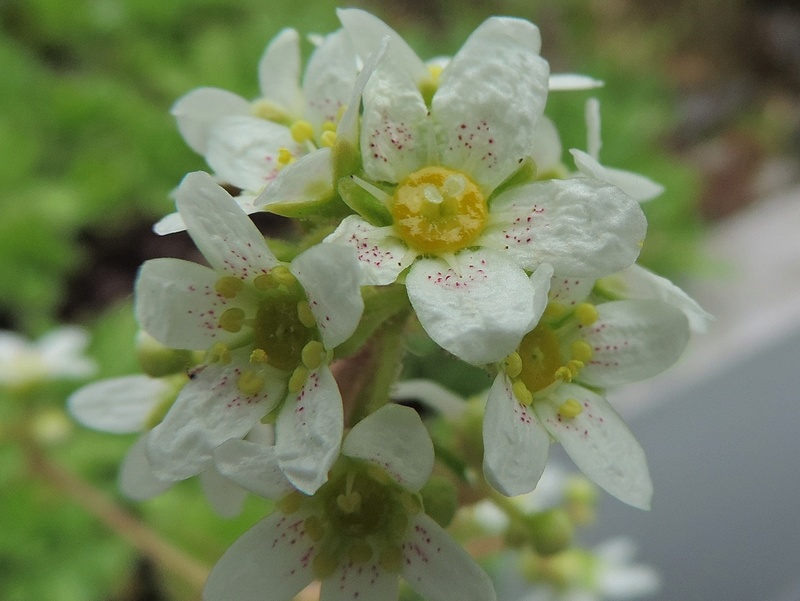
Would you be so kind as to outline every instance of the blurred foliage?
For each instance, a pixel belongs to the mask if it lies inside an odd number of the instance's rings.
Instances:
[[[159,249],[156,236],[142,233],[140,241],[129,236],[173,209],[168,195],[186,172],[206,167],[185,145],[175,129],[168,110],[176,98],[199,85],[221,86],[247,97],[257,94],[256,65],[266,42],[285,25],[305,33],[330,31],[337,26],[333,3],[249,0],[4,0],[0,5],[0,141],[0,325],[37,335],[66,315],[91,318],[93,354],[101,365],[100,378],[137,372],[132,343],[136,328],[129,303],[109,293],[97,315],[85,287],[93,284],[82,271],[90,261],[87,238],[132,240],[131,257]],[[673,120],[673,101],[657,60],[667,32],[643,27],[612,35],[596,5],[575,0],[530,3],[520,0],[463,3],[442,0],[387,4],[359,2],[402,32],[423,57],[452,53],[481,20],[494,13],[516,14],[541,24],[545,54],[556,71],[583,72],[605,80],[607,86],[593,93],[602,101],[604,164],[641,172],[666,185],[666,194],[646,207],[651,226],[642,261],[672,277],[693,268],[699,224],[694,207],[699,182],[696,173],[669,153],[663,139]],[[6,444],[48,411],[61,412],[68,389],[55,388],[29,400],[0,396],[0,600],[79,601],[133,598],[124,590],[138,561],[132,549],[45,480],[33,478],[20,448]],[[264,513],[264,504],[250,498],[243,516],[229,522],[213,516],[195,482],[183,483],[157,499],[137,505],[124,501],[115,490],[116,469],[133,438],[93,433],[73,427],[47,449],[52,457],[97,485],[179,547],[211,565],[230,542]],[[583,105],[588,93],[554,95],[546,110],[561,128],[565,148],[586,148]],[[451,374],[446,383],[466,394],[485,384],[485,374],[451,372],[426,358],[413,368],[422,375]],[[186,598],[191,593],[180,583],[160,573],[172,598]]]

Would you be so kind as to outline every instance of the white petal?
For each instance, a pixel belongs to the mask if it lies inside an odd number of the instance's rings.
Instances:
[[[562,274],[578,277],[598,277],[618,271],[632,264],[638,255],[646,231],[646,219],[638,203],[614,187],[588,178],[576,178],[567,180],[550,180],[511,188],[494,199],[490,207],[492,221],[477,243],[504,250],[523,268],[531,270],[543,262],[551,263],[557,275]]]
[[[140,375],[132,375],[95,382],[83,387],[71,395],[68,401],[69,412],[82,424],[97,430],[120,434],[143,431],[149,416],[153,410],[171,391],[172,387],[163,380]]]
[[[443,165],[465,172],[488,192],[495,188],[517,169],[520,160],[527,156],[535,145],[535,125],[543,113],[547,93],[549,66],[539,55],[540,37],[537,27],[526,20],[493,16],[475,30],[442,73],[440,86],[433,98],[431,111],[436,125],[437,138]]]
[[[61,326],[49,331],[37,340],[35,344],[41,355],[41,359],[53,375],[69,377],[81,378],[90,376],[97,372],[97,366],[95,362],[84,355],[90,341],[89,333],[83,328],[76,326]]]
[[[423,62],[400,35],[378,18],[365,11],[357,9],[338,9],[337,14],[358,55],[365,60],[379,48],[387,35],[390,39],[386,61],[387,67],[400,72],[411,81],[417,84],[428,76],[429,72]]]
[[[214,452],[214,461],[217,468],[224,476],[248,490],[269,499],[279,499],[295,489],[281,471],[277,460],[274,447],[237,439],[231,439],[221,444]]]
[[[626,300],[597,304],[599,319],[588,328],[582,328],[581,336],[593,349],[592,359],[580,373],[579,380],[593,386],[610,387],[637,381],[651,377],[670,367],[680,356],[685,349],[690,335],[688,320],[680,310],[662,301],[650,300]]]
[[[355,52],[347,35],[342,29],[325,37],[323,42],[310,57],[303,80],[303,88],[306,99],[306,119],[317,128],[326,121],[336,123],[340,115],[340,108],[347,105],[357,76]]]
[[[513,393],[509,379],[501,372],[495,379],[488,396],[483,422],[483,434],[484,448],[483,469],[487,482],[496,490],[507,496],[514,496],[527,493],[534,489],[544,470],[549,450],[550,440],[548,433],[539,422],[531,408],[520,404]]]
[[[327,245],[319,244],[303,252],[292,261],[290,268],[305,290],[309,304],[326,347],[332,349],[348,339],[356,329],[364,309],[364,305],[360,290],[361,272],[355,248],[342,245]]]
[[[295,30],[287,28],[278,33],[265,50],[259,62],[258,71],[260,88],[263,97],[284,109],[289,115],[297,117],[301,115],[303,106],[303,96],[299,85],[301,61],[299,42],[299,35]]]
[[[282,373],[265,366],[261,368],[265,386],[257,395],[245,395],[237,388],[237,381],[242,372],[249,368],[246,351],[234,355],[230,364],[224,365],[217,363],[196,369],[162,422],[151,431],[148,442],[148,457],[156,475],[161,478],[176,480],[187,478],[198,473],[210,463],[214,449],[229,438],[243,438],[259,420],[284,397],[285,377]]]
[[[335,572],[321,583],[320,599],[327,601],[347,601],[368,600],[393,601],[398,598],[399,582],[397,575],[384,569],[378,561],[356,564],[351,562],[343,561]]]
[[[570,151],[580,172],[587,176],[610,184],[615,186],[639,202],[644,202],[652,199],[662,194],[664,190],[663,186],[642,175],[632,172],[603,166],[589,155],[577,149],[571,149]]]
[[[567,453],[584,474],[605,490],[625,503],[641,509],[649,509],[652,496],[652,486],[644,452],[632,433],[605,398],[577,385],[563,384],[556,388],[551,400],[534,402],[534,410],[547,430],[561,443]],[[562,418],[558,413],[558,406],[568,399],[576,399],[584,410],[574,418]]]
[[[430,437],[417,412],[408,407],[388,403],[355,425],[348,434],[342,446],[342,453],[348,456],[359,458],[375,463],[386,470],[393,479],[406,489],[415,492],[421,489],[431,475],[434,463],[434,449]]]
[[[206,155],[206,161],[220,179],[237,187],[257,194],[277,176],[280,170],[279,159],[280,150],[285,147],[293,157],[299,157],[306,153],[306,148],[296,143],[287,127],[273,122],[250,116],[233,116],[222,118],[211,127]]]
[[[590,98],[586,101],[584,112],[587,130],[587,146],[588,156],[596,162],[599,160],[599,154],[602,144],[600,106],[598,98]]]
[[[127,497],[136,501],[143,501],[154,497],[162,493],[171,487],[174,482],[167,480],[160,480],[154,474],[146,455],[147,433],[139,438],[128,451],[121,465],[118,477],[118,485],[121,492]]]
[[[293,397],[289,396],[281,409],[276,424],[276,453],[280,467],[291,483],[302,492],[312,495],[327,479],[328,472],[339,453],[343,431],[343,414],[342,401],[338,386],[328,367],[324,365],[310,373],[302,390]]]
[[[551,74],[549,78],[549,84],[548,86],[550,91],[569,91],[594,89],[603,86],[604,82],[585,75],[568,73],[560,73],[556,74]]]
[[[550,292],[553,273],[553,269],[551,265],[544,263],[538,267],[530,277],[531,283],[535,292],[533,301],[533,316],[531,328],[537,323],[544,312],[550,299]]]
[[[596,280],[592,278],[584,278],[554,277],[552,283],[550,290],[550,300],[566,307],[573,307],[577,304],[587,299],[592,290]]]
[[[216,88],[203,87],[193,90],[176,101],[170,111],[177,121],[177,126],[180,133],[189,146],[197,153],[204,155],[206,151],[211,126],[222,117],[233,115],[246,115],[250,113],[250,103],[243,98],[231,92]]]
[[[702,333],[707,331],[713,316],[707,312],[693,299],[681,289],[667,279],[657,275],[641,266],[635,264],[624,270],[601,280],[600,285],[611,293],[623,298],[634,299],[653,299],[665,302],[681,310],[687,316],[692,331]]]
[[[376,70],[367,84],[363,96],[364,108],[362,118],[360,142],[364,169],[368,177],[373,180],[397,183],[429,163],[435,148],[432,126],[427,107],[415,82],[394,70],[393,72],[385,61]]]
[[[393,283],[401,272],[413,262],[416,253],[410,250],[402,241],[394,236],[392,228],[380,228],[373,226],[357,215],[352,215],[345,218],[333,233],[324,240],[325,243],[345,244],[356,248],[362,272],[362,285],[385,285]]]
[[[140,269],[135,286],[135,307],[137,320],[145,331],[166,346],[179,349],[206,350],[214,342],[227,342],[239,335],[230,333],[219,327],[219,317],[226,309],[238,305],[235,299],[228,299],[217,293],[214,287],[221,274],[209,268],[195,263],[171,258],[160,258],[146,261]]]
[[[563,151],[561,141],[556,127],[552,120],[544,116],[537,121],[534,134],[535,142],[530,151],[530,156],[535,162],[538,174],[556,170],[561,166],[562,153]]]
[[[163,217],[153,226],[153,231],[157,234],[161,236],[182,231],[185,231],[186,228],[182,218],[178,212],[174,212]]]
[[[332,156],[330,148],[324,147],[306,154],[280,171],[275,179],[270,182],[254,202],[258,207],[266,208],[276,203],[289,204],[300,204],[329,199],[334,193]]]
[[[450,419],[456,420],[462,417],[467,407],[465,399],[434,381],[422,379],[409,379],[396,382],[392,388],[391,395],[393,399],[409,399],[417,401]]]
[[[218,271],[226,271],[244,280],[269,271],[278,262],[267,246],[263,236],[237,203],[206,173],[196,172],[186,175],[177,192],[176,204],[187,226],[188,232],[211,266]]]
[[[300,513],[285,515],[277,511],[261,521],[236,540],[212,569],[203,592],[203,601],[264,601],[267,595],[273,599],[289,600],[313,580],[312,563],[316,545],[305,533],[304,520],[306,516]]]
[[[246,497],[246,491],[221,475],[212,462],[200,473],[199,477],[202,489],[207,499],[216,513],[223,518],[229,518],[234,517],[241,513],[242,507]]]
[[[452,268],[443,259],[429,258],[418,260],[409,271],[406,281],[408,295],[422,326],[431,338],[443,348],[469,363],[484,364],[498,361],[515,350],[524,334],[530,330],[534,316],[535,289],[524,272],[498,253],[486,250],[472,252],[464,252],[454,257]]]
[[[404,558],[400,573],[412,589],[429,601],[494,601],[496,596],[493,586],[488,576],[475,562],[466,551],[427,515],[421,513],[413,518],[407,538],[402,545]]]

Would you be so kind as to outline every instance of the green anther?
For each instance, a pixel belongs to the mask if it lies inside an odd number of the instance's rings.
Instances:
[[[302,504],[305,498],[303,494],[297,491],[293,491],[278,501],[276,505],[281,512],[285,514],[290,514],[296,512]]]
[[[387,549],[386,549],[381,553],[380,560],[380,566],[388,572],[397,573],[399,572],[402,565],[402,551],[400,547],[392,547]]]
[[[567,310],[565,306],[561,304],[553,302],[547,303],[547,305],[543,314],[543,317],[547,319],[558,318],[564,315]]]
[[[300,300],[297,304],[297,312],[300,323],[307,328],[312,328],[316,326],[316,319],[311,311],[310,304],[305,300]]]
[[[582,362],[584,365],[592,359],[593,351],[590,344],[583,340],[575,340],[571,346],[571,355],[573,359]]]
[[[253,280],[253,284],[256,289],[264,291],[269,289],[274,286],[274,281],[270,274],[260,274]]]
[[[513,352],[505,358],[505,371],[507,375],[511,378],[516,378],[521,373],[522,369],[522,360],[518,352]]]
[[[321,540],[324,536],[326,531],[322,520],[319,516],[313,515],[304,520],[304,524],[305,532],[312,541],[317,542]]]
[[[575,399],[568,399],[558,407],[558,413],[562,418],[566,418],[568,419],[573,418],[580,414],[583,410],[583,408],[579,401]]]
[[[525,405],[529,405],[533,402],[533,398],[532,394],[521,380],[515,380],[512,386],[512,390],[514,395],[520,404]]]
[[[302,362],[309,370],[313,370],[322,365],[325,360],[327,355],[326,350],[321,342],[313,340],[304,346],[301,354]]]
[[[335,554],[328,550],[322,549],[317,554],[313,560],[312,565],[313,573],[316,579],[323,580],[333,574],[339,564],[339,561]]]
[[[400,496],[400,500],[403,507],[405,511],[409,514],[414,515],[418,513],[422,510],[422,505],[420,500],[418,496],[407,492],[403,492]]]
[[[339,509],[345,514],[353,514],[359,512],[361,509],[362,497],[357,491],[353,491],[347,494],[342,494],[338,495],[336,502]]]
[[[244,282],[236,276],[224,276],[215,282],[215,291],[222,296],[229,299],[234,298],[244,287]]]
[[[251,353],[249,360],[251,364],[264,364],[268,363],[269,358],[266,352],[263,349],[257,348]]]
[[[244,395],[251,396],[258,394],[264,388],[265,380],[254,371],[249,370],[242,373],[237,380],[237,387]]]
[[[219,318],[219,327],[228,332],[233,333],[239,332],[241,330],[245,316],[244,310],[234,307],[225,311]]]
[[[285,265],[277,265],[270,271],[269,275],[279,284],[290,286],[297,282],[295,277]]]
[[[304,366],[298,366],[294,371],[288,382],[288,390],[292,393],[297,393],[302,389],[309,375],[309,370]]]
[[[369,561],[373,555],[373,549],[366,541],[357,541],[352,544],[348,550],[348,559],[355,564],[363,564]]]

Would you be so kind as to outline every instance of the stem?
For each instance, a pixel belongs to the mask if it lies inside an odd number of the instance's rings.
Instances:
[[[105,494],[77,475],[52,461],[34,441],[26,440],[23,444],[32,472],[41,480],[63,492],[140,552],[149,557],[160,567],[178,576],[195,589],[198,595],[205,583],[210,568],[192,558],[160,537],[138,519],[115,503]]]

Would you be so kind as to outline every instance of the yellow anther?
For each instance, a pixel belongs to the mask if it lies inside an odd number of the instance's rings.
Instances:
[[[564,382],[571,382],[573,375],[572,371],[566,366],[561,366],[555,371],[554,376],[556,380],[560,380]]]
[[[297,491],[293,491],[278,501],[277,507],[283,514],[290,514],[296,512],[301,506],[304,499],[304,495]]]
[[[584,363],[580,361],[572,359],[568,362],[566,367],[568,368],[573,378],[575,378],[583,367],[584,367]]]
[[[321,518],[313,514],[304,520],[304,524],[305,532],[312,541],[317,542],[323,538],[325,534],[325,528]]]
[[[400,571],[402,564],[403,557],[402,550],[398,547],[392,547],[384,550],[381,555],[379,562],[381,567],[388,572],[397,573]]]
[[[272,287],[274,283],[274,281],[269,274],[259,274],[253,281],[253,285],[259,290],[266,290]]]
[[[443,67],[438,64],[432,64],[428,66],[428,70],[432,78],[436,81],[438,81],[443,71]]]
[[[400,501],[406,513],[412,515],[417,515],[422,509],[421,499],[416,495],[404,491],[400,496]]]
[[[583,363],[584,365],[592,359],[593,351],[590,344],[583,340],[575,340],[571,346],[571,354],[572,358]]]
[[[309,370],[304,366],[298,366],[294,371],[288,382],[288,390],[292,393],[297,393],[302,389],[309,375]]]
[[[301,352],[301,359],[304,365],[310,370],[314,370],[324,363],[327,354],[324,346],[320,341],[312,340],[304,346]]]
[[[336,142],[337,136],[335,131],[324,131],[320,137],[320,145],[323,147],[327,147],[332,148]]]
[[[255,364],[264,364],[268,363],[268,355],[263,349],[257,348],[250,354],[250,363]]]
[[[596,322],[599,316],[598,312],[595,306],[589,303],[580,303],[575,310],[575,316],[580,324],[586,327],[590,326]]]
[[[308,328],[312,328],[316,326],[316,320],[307,300],[300,300],[297,305],[298,318],[302,325]]]
[[[254,371],[249,370],[242,373],[237,380],[237,387],[244,395],[251,396],[258,394],[263,388],[265,384],[265,380]]]
[[[278,166],[283,167],[294,162],[295,162],[295,158],[289,149],[285,147],[280,147],[278,153]]]
[[[321,128],[323,132],[330,131],[332,132],[336,132],[337,126],[335,122],[331,121],[326,121],[322,124]]]
[[[344,514],[352,514],[360,511],[362,499],[360,494],[356,491],[353,491],[347,494],[340,494],[337,498],[337,506]]]
[[[245,316],[244,310],[234,307],[226,310],[220,317],[218,323],[219,323],[219,327],[228,332],[235,333],[241,330]]]
[[[520,356],[518,352],[513,352],[505,358],[505,371],[508,376],[512,378],[516,378],[521,373],[523,364]]]
[[[559,303],[553,302],[548,303],[544,312],[542,316],[548,319],[558,318],[564,315],[567,310],[565,306]]]
[[[231,360],[231,356],[229,347],[221,342],[216,342],[212,347],[209,352],[211,361],[216,361],[218,360],[221,364],[225,365],[229,364]]]
[[[512,386],[512,390],[514,395],[520,404],[525,405],[529,405],[533,402],[533,398],[532,394],[521,380],[515,380]]]
[[[269,275],[279,284],[290,286],[296,282],[296,278],[285,265],[277,265],[271,270]]]
[[[563,418],[573,418],[580,414],[584,409],[578,400],[572,398],[567,400],[558,407],[558,414]]]
[[[271,121],[284,124],[288,124],[290,117],[282,108],[264,98],[254,103],[251,110],[254,115],[260,118]]]
[[[312,138],[314,133],[313,126],[308,121],[298,120],[291,125],[290,130],[292,136],[295,142],[299,144],[303,144]]]
[[[373,554],[373,549],[366,541],[355,541],[350,547],[347,554],[349,560],[355,564],[364,564],[372,558]]]
[[[341,105],[337,111],[336,122],[342,121],[341,120],[343,116],[346,111],[346,105]]]
[[[226,298],[234,298],[244,287],[244,282],[236,276],[224,276],[215,282],[215,291],[222,296]]]

